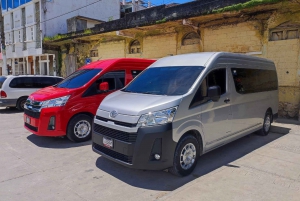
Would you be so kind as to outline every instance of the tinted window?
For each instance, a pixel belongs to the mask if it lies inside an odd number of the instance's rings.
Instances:
[[[99,90],[99,85],[103,82],[108,82],[109,86],[109,90],[111,91],[120,89],[124,87],[124,82],[121,81],[124,80],[125,80],[125,71],[117,71],[113,72],[109,72],[100,77],[97,81],[95,81],[83,95],[84,97],[89,96],[95,95],[103,92]]]
[[[206,99],[207,95],[207,91],[209,87],[214,86],[219,86],[221,89],[221,94],[225,94],[226,92],[226,69],[224,68],[225,69],[220,69],[214,70],[208,74],[204,80],[203,80],[194,97],[191,103],[190,107],[194,107],[199,105],[208,101],[208,99]]]
[[[14,78],[11,82],[9,86],[12,88],[43,88],[57,84],[58,82],[62,80],[62,78],[43,77],[20,77],[18,78]]]
[[[62,78],[46,77],[36,77],[35,80],[36,80],[35,84],[35,88],[46,88],[44,87],[52,86],[58,83],[63,80]]]
[[[56,87],[61,88],[67,88],[72,89],[81,87],[91,80],[94,77],[103,69],[83,69],[85,70],[80,70],[76,71],[70,75],[56,86]]]
[[[276,71],[272,70],[252,69],[234,68],[232,69],[231,69],[235,85],[236,91],[241,94],[253,93],[266,91],[277,90],[278,88],[277,74]]]
[[[10,83],[9,87],[14,88],[34,88],[34,82],[33,77],[21,77],[17,78],[14,78]]]
[[[1,89],[4,82],[7,78],[2,76],[0,76],[0,89]]]
[[[188,92],[191,87],[204,68],[205,67],[193,66],[183,66],[179,67],[161,67],[149,68],[144,71],[132,82],[122,91],[137,93],[153,94],[158,95],[182,95]]]

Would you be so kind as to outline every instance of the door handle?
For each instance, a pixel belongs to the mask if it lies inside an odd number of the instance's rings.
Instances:
[[[226,103],[230,102],[230,100],[231,99],[227,98],[223,101]]]

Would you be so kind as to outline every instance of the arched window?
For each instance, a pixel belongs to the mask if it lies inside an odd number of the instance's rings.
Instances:
[[[135,40],[131,42],[129,50],[131,55],[132,54],[141,53],[141,49],[140,42],[137,40]]]
[[[200,42],[200,36],[195,32],[191,32],[187,34],[183,37],[182,42],[182,44],[183,46],[188,45],[192,45],[201,43]]]

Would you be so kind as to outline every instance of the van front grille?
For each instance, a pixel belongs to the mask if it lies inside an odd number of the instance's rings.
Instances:
[[[24,109],[24,113],[28,116],[33,118],[38,119],[40,118],[40,112],[34,112],[27,109]]]
[[[107,148],[95,143],[93,143],[93,148],[98,151],[104,154],[113,158],[124,162],[130,164],[132,164],[132,156],[128,156],[117,152],[113,150]]]
[[[115,123],[114,124],[126,127],[136,127],[137,124],[135,123],[130,123],[122,122],[110,119],[104,118],[105,117],[96,116],[96,119],[102,121],[106,122],[110,121]]]
[[[138,133],[129,133],[113,129],[109,128],[96,124],[94,124],[94,131],[102,135],[104,135],[111,138],[126,142],[132,143],[136,142],[137,134]]]

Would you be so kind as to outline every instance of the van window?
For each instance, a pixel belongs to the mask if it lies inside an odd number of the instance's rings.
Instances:
[[[124,87],[125,75],[125,71],[116,71],[112,72],[109,72],[100,77],[100,78],[91,85],[83,95],[83,97],[85,97],[95,95],[103,92],[99,91],[99,87],[100,83],[104,82],[108,82],[109,86],[109,90],[111,91],[120,89]]]
[[[10,82],[9,87],[12,88],[34,88],[34,82],[33,77],[17,77],[19,78],[15,78]]]
[[[235,85],[236,91],[241,94],[255,93],[260,92],[266,91],[277,90],[278,88],[277,74],[275,70],[250,69],[240,68],[232,68],[231,70],[233,77]]]
[[[193,107],[197,106],[204,103],[208,101],[208,99],[206,99],[207,95],[207,91],[209,87],[214,86],[219,86],[221,89],[221,95],[226,93],[226,68],[221,68],[223,69],[217,69],[210,72],[202,82],[195,95],[191,103],[190,108]]]
[[[81,87],[86,84],[92,79],[99,73],[100,73],[102,69],[84,69],[82,70],[78,70],[73,73],[57,85],[55,87],[61,88],[65,88],[72,89]]]
[[[126,87],[123,91],[127,92],[149,94],[160,95],[182,95],[188,92],[188,91],[194,83],[204,68],[199,66],[179,66],[175,67],[159,67],[149,68],[144,71],[132,82]]]
[[[52,86],[58,83],[63,80],[62,78],[48,77],[36,77],[35,80],[35,88],[44,88],[50,86]]]
[[[3,76],[0,76],[0,89],[1,89],[4,82],[7,78]]]

